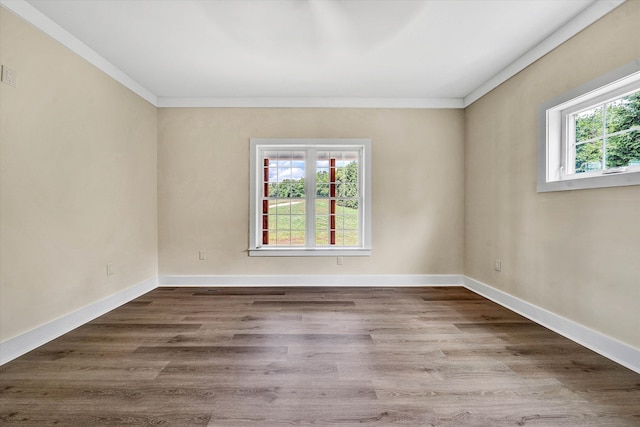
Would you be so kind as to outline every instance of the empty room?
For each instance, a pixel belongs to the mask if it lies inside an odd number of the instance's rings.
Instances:
[[[640,0],[0,0],[0,424],[29,426],[154,425],[186,426],[305,425],[640,426]]]

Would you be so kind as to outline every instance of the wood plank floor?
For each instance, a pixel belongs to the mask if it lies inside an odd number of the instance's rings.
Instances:
[[[463,288],[159,288],[11,362],[0,367],[0,424],[37,426],[152,425],[188,426],[353,425],[363,424],[509,426],[640,426],[640,375],[610,361]]]

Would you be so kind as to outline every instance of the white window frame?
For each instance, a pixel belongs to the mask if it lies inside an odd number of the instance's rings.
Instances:
[[[371,252],[372,227],[371,222],[371,201],[372,197],[371,178],[371,140],[359,138],[333,139],[250,138],[250,227],[249,256],[369,256]],[[273,246],[263,245],[260,227],[262,214],[261,208],[262,165],[260,157],[263,149],[285,148],[293,150],[297,149],[314,150],[329,150],[333,149],[346,150],[352,149],[361,151],[360,172],[358,178],[362,201],[360,212],[359,225],[360,246],[354,247],[337,246],[333,247],[293,246]],[[315,194],[313,168],[306,168],[306,194]],[[307,210],[307,217],[313,218],[313,208]]]
[[[595,188],[640,185],[640,166],[630,166],[623,168],[607,169],[576,174],[573,170],[575,166],[573,161],[574,152],[570,146],[575,140],[575,129],[573,129],[571,117],[575,113],[589,109],[622,96],[626,93],[640,89],[640,59],[540,105],[538,112],[537,192],[562,191]]]

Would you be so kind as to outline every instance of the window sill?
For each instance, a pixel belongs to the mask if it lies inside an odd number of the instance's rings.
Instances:
[[[602,174],[594,176],[584,177],[578,177],[570,179],[565,179],[557,181],[543,182],[538,183],[537,192],[544,192],[565,191],[585,189],[613,187],[640,185],[640,172],[635,171],[633,172],[628,172],[612,174]]]
[[[358,256],[365,257],[371,255],[371,249],[355,248],[342,248],[338,249],[318,248],[297,248],[293,249],[283,248],[261,248],[257,249],[249,249],[249,256],[276,257],[304,257],[349,256]]]

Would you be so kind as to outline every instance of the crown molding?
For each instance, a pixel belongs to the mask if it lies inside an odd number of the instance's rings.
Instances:
[[[470,105],[495,88],[512,77],[586,28],[590,25],[604,16],[624,3],[627,0],[595,0],[597,1],[565,24],[555,32],[521,56],[504,69],[495,75],[464,98],[464,108]]]
[[[28,22],[66,47],[102,71],[121,84],[153,105],[157,107],[157,96],[129,76],[70,33],[34,7],[24,0],[0,0],[1,5],[19,17]]]
[[[228,107],[245,108],[250,107],[271,108],[402,108],[425,109],[460,109],[464,107],[462,99],[450,98],[369,98],[313,97],[257,97],[237,98],[233,97],[219,98],[182,98],[158,97],[158,107],[216,107],[221,108]]]
[[[247,108],[253,107],[296,108],[414,108],[418,109],[441,108],[465,108],[593,23],[625,2],[627,0],[598,0],[555,32],[469,94],[464,99],[452,98],[338,98],[311,97],[275,98],[200,98],[178,97],[159,97],[140,84],[74,36],[24,0],[0,0],[1,5],[59,42],[156,107],[171,107],[186,108],[190,107]]]

